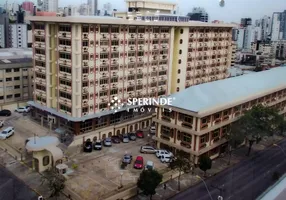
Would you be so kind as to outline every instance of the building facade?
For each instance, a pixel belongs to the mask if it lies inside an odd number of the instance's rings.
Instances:
[[[84,132],[93,131],[101,127],[110,128],[112,124],[119,122],[121,127],[124,123],[120,122],[124,118],[129,121],[129,126],[140,127],[151,124],[152,115],[147,113],[145,119],[134,119],[142,115],[122,110],[123,114],[114,115],[110,110],[109,104],[115,96],[124,104],[129,98],[152,97],[157,97],[170,94],[193,85],[226,78],[227,70],[231,62],[231,34],[232,26],[225,24],[214,24],[167,22],[160,22],[160,27],[156,22],[130,21],[117,18],[87,17],[29,17],[33,25],[35,84],[34,100],[31,104],[37,109],[33,110],[43,116],[46,123],[51,116],[58,118],[56,126],[68,125],[72,132],[78,135]],[[122,127],[121,130],[127,131],[130,127]],[[115,134],[113,128],[107,133]],[[50,47],[57,51],[49,51]],[[133,119],[138,121],[133,123]]]
[[[209,17],[207,12],[206,12],[204,8],[196,7],[194,8],[193,8],[192,12],[187,14],[187,15],[189,18],[189,20],[194,21],[208,22]]]
[[[5,46],[5,36],[6,32],[5,34],[5,29],[4,25],[0,24],[0,48],[5,48],[6,44]]]
[[[58,12],[58,0],[43,0],[42,9],[42,11],[51,12]]]
[[[271,36],[271,41],[275,41],[283,39],[285,40],[286,38],[286,10],[283,12],[274,12],[272,18]]]
[[[286,67],[280,67],[269,70],[245,75],[191,87],[183,91],[169,96],[175,98],[171,106],[164,106],[157,110],[157,115],[155,120],[157,131],[153,139],[157,141],[157,147],[177,151],[179,150],[185,152],[196,164],[201,155],[207,155],[214,159],[227,150],[227,141],[226,137],[230,130],[230,125],[240,117],[245,111],[249,110],[252,106],[260,104],[278,109],[280,113],[286,117],[286,81],[285,77]],[[185,100],[190,98],[190,102]],[[172,112],[168,112],[171,107]]]
[[[32,53],[32,49],[0,49],[0,104],[5,104],[17,102],[27,101],[32,99],[33,89],[33,74]]]
[[[27,28],[27,24],[9,24],[9,29],[8,46],[11,48],[27,48],[28,41]]]
[[[34,3],[29,1],[26,1],[22,3],[22,9],[25,10],[25,11],[31,13],[29,14],[33,14],[34,10]]]

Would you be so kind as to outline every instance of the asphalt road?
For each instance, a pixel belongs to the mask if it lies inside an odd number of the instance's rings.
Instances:
[[[265,150],[255,153],[248,159],[241,162],[233,167],[229,168],[215,176],[205,180],[205,182],[210,192],[210,196],[203,182],[200,183],[184,191],[169,199],[172,200],[217,200],[220,193],[224,200],[254,200],[266,190],[270,186],[274,183],[272,177],[274,172],[276,171],[282,174],[286,173],[286,140],[282,141],[284,142],[279,143],[279,146],[285,149],[284,153],[279,147],[273,146]],[[216,188],[221,188],[221,191]]]

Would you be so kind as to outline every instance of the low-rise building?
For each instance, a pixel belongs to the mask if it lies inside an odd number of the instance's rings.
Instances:
[[[174,99],[171,106],[163,106],[158,109],[156,119],[153,120],[156,122],[156,136],[152,137],[157,141],[157,148],[168,148],[174,151],[180,150],[188,154],[196,164],[200,156],[205,154],[214,159],[227,150],[227,141],[226,136],[230,131],[230,125],[240,117],[246,111],[255,105],[261,104],[267,106],[276,107],[286,118],[286,81],[285,77],[286,67],[278,67],[270,70],[254,73],[209,83],[194,86],[169,96]],[[168,112],[171,107],[172,111]]]
[[[9,103],[25,101],[32,99],[33,89],[33,85],[32,81],[33,75],[32,53],[32,49],[0,49],[0,104],[4,105]]]

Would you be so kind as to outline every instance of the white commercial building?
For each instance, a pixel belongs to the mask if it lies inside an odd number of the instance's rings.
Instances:
[[[8,42],[8,46],[12,48],[27,48],[28,39],[27,32],[27,24],[10,24],[9,27],[9,33],[10,37]]]
[[[244,39],[245,29],[243,28],[238,28],[237,41],[237,48],[238,50],[243,49]]]
[[[3,48],[5,47],[5,29],[4,25],[0,24],[0,47]]]
[[[42,6],[43,11],[52,12],[58,12],[58,0],[43,0],[43,8]]]

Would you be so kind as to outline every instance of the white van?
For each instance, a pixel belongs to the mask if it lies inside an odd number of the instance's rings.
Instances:
[[[9,127],[7,128],[0,133],[0,139],[2,139],[3,140],[8,138],[14,134],[14,128],[13,127]]]
[[[155,135],[156,133],[156,127],[155,126],[151,126],[150,129],[150,134]]]
[[[162,155],[160,159],[162,163],[168,163],[172,162],[172,156],[170,155]]]

